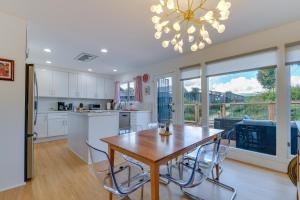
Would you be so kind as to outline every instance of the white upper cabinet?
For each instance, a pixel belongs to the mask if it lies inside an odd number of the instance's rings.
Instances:
[[[86,75],[82,74],[78,74],[78,87],[79,97],[82,98],[87,98],[87,79]]]
[[[114,99],[114,81],[110,79],[101,78],[91,74],[75,72],[67,72],[45,69],[36,68],[36,71],[39,89],[39,96],[44,97],[72,98],[103,99]]]
[[[69,97],[72,98],[79,98],[78,82],[78,73],[69,73]]]
[[[39,96],[46,97],[50,97],[52,88],[51,90],[52,75],[52,71],[43,69],[36,69],[36,73],[38,84],[38,88]]]
[[[105,99],[105,80],[102,78],[97,78],[97,98],[100,99]]]
[[[105,79],[105,85],[104,83],[105,87],[105,98],[103,99],[114,99],[114,94],[115,93],[114,89],[115,91],[114,86],[114,81],[109,79]]]
[[[37,78],[38,82],[39,96],[46,97],[68,97],[68,73],[66,72],[56,71],[41,69],[36,69]]]
[[[53,71],[52,76],[52,96],[55,97],[63,97],[65,98],[69,96],[68,93],[69,87],[69,83],[68,78],[69,80],[69,74],[66,72],[57,71]]]
[[[96,99],[97,97],[97,78],[93,76],[86,76],[87,90],[86,88],[87,94],[87,98],[92,99]]]

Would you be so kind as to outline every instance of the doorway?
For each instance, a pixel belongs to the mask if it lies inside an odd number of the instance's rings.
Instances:
[[[175,105],[174,96],[175,98],[174,91],[174,77],[171,73],[166,75],[162,76],[156,78],[156,113],[157,117],[156,118],[159,123],[171,123],[176,122],[175,119]]]

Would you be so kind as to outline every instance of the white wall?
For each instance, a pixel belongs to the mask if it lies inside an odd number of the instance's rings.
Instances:
[[[206,72],[206,62],[243,54],[269,48],[276,47],[278,48],[278,56],[277,91],[278,95],[277,102],[277,111],[282,114],[277,119],[277,156],[270,158],[269,156],[261,155],[245,152],[236,154],[232,154],[234,158],[243,160],[244,161],[281,171],[287,171],[287,164],[289,160],[287,143],[288,139],[287,132],[289,132],[289,127],[288,123],[290,115],[288,110],[289,94],[288,96],[289,86],[287,77],[288,73],[288,68],[284,65],[285,61],[285,44],[300,41],[300,21],[296,21],[282,26],[249,35],[227,42],[219,44],[215,44],[201,51],[194,53],[188,53],[183,55],[179,55],[175,58],[150,66],[141,66],[139,70],[115,77],[115,79],[121,80],[125,80],[138,74],[142,74],[148,72],[152,78],[156,76],[170,72],[174,72],[179,77],[180,73],[179,68],[185,66],[201,63],[202,68],[202,72]],[[183,123],[182,102],[181,92],[180,92],[175,96],[177,115],[177,123],[179,124]],[[208,113],[205,111],[208,106],[207,96],[203,95],[202,99],[203,109],[202,117],[204,120],[203,125],[207,125],[207,117]],[[205,73],[202,73],[202,86],[207,85]],[[178,91],[181,91],[181,83],[180,81],[175,81],[175,85]],[[155,104],[155,100],[154,95],[151,95],[152,99],[147,101],[149,101]],[[152,82],[151,87],[151,91],[154,91],[155,84]],[[202,90],[202,94],[206,91]]]
[[[24,141],[25,105],[25,57],[26,35],[26,24],[24,20],[4,14],[0,12],[0,25],[1,29],[0,34],[0,57],[15,60],[15,82],[0,81],[0,158],[0,191],[13,187],[24,184]]]

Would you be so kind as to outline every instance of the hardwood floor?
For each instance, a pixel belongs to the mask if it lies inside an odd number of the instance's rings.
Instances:
[[[103,189],[99,187],[96,179],[91,168],[82,161],[69,150],[66,139],[59,141],[37,144],[35,153],[36,163],[36,177],[32,182],[28,183],[24,186],[4,192],[0,193],[0,200],[86,200],[107,199],[108,195]],[[287,175],[248,165],[234,161],[228,160],[223,165],[224,171],[221,177],[221,181],[236,187],[238,192],[236,200],[295,200],[296,190],[288,178]],[[196,194],[209,200],[224,200],[229,199],[230,193],[220,188],[209,183],[205,183],[193,191]],[[165,200],[170,200],[189,199],[183,195],[177,186],[171,184],[168,186],[160,185],[160,199]],[[150,184],[147,184],[146,187],[144,199],[150,199]],[[132,199],[138,199],[140,190],[133,194]]]

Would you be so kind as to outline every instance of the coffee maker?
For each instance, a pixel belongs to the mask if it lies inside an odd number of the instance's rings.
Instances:
[[[57,106],[58,104],[58,111],[65,111],[66,109],[65,102],[58,102]]]

